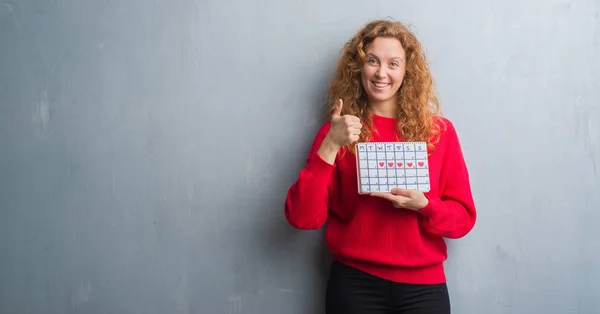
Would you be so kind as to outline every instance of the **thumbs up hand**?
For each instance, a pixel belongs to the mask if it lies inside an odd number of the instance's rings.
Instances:
[[[361,132],[362,125],[359,118],[355,116],[351,115],[340,115],[343,107],[343,102],[340,98],[337,104],[336,110],[333,114],[331,120],[331,125],[330,130],[328,136],[332,142],[341,147],[342,147],[358,140]]]
[[[336,106],[336,109],[332,115],[330,129],[323,141],[319,149],[318,153],[323,159],[331,164],[335,161],[336,155],[340,148],[358,140],[361,133],[362,125],[358,117],[351,115],[341,115],[343,106],[343,102],[340,98]]]

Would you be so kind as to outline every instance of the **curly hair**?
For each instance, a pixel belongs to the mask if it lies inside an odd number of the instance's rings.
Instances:
[[[434,150],[434,145],[439,139],[440,125],[434,121],[440,116],[440,105],[434,89],[434,82],[431,74],[421,45],[414,34],[405,26],[399,22],[384,20],[376,20],[367,24],[361,29],[343,46],[334,76],[330,82],[327,116],[330,117],[335,110],[338,99],[342,99],[344,103],[342,114],[354,115],[360,118],[363,125],[359,141],[369,141],[373,133],[372,122],[372,115],[368,107],[366,95],[360,79],[362,67],[366,59],[365,51],[377,37],[395,38],[399,40],[406,54],[406,72],[397,96],[398,108],[396,114],[398,134],[406,141],[425,141],[430,150]],[[351,151],[355,151],[356,141],[348,146]]]

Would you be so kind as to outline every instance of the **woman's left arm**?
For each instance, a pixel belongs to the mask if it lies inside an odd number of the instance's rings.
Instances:
[[[440,175],[439,190],[439,198],[427,197],[428,201],[424,208],[416,211],[420,214],[419,222],[422,229],[433,234],[454,239],[463,237],[473,229],[476,219],[476,210],[471,189],[468,170],[463,155],[460,143],[455,129],[450,121],[445,120],[446,129],[443,135],[444,146],[443,144],[444,153]]]

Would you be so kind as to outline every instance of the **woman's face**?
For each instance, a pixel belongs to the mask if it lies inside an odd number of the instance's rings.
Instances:
[[[406,69],[405,58],[405,52],[399,40],[394,38],[378,37],[372,43],[366,50],[366,61],[362,69],[361,78],[363,87],[368,97],[370,105],[377,105],[396,101],[396,95],[402,83]]]

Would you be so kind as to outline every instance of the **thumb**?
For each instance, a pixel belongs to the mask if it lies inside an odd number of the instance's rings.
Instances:
[[[333,118],[337,118],[341,116],[341,112],[343,107],[343,103],[342,99],[339,99],[337,105],[336,103],[336,108],[333,114]]]

